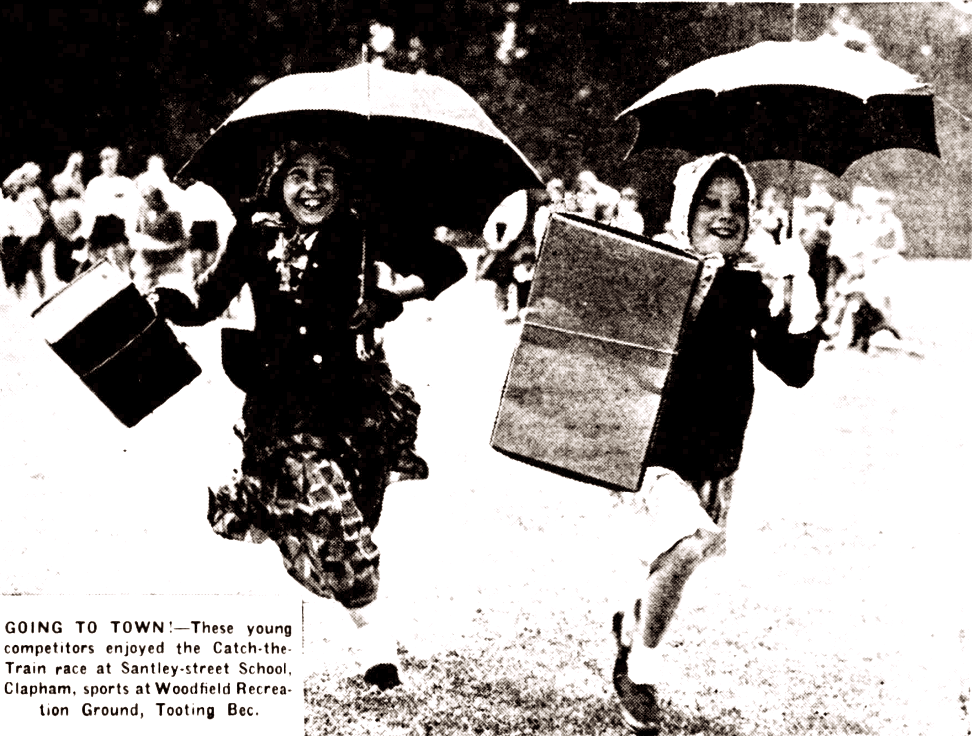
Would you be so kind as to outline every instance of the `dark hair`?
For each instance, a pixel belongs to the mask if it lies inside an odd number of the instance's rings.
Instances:
[[[691,201],[687,225],[690,233],[694,222],[698,207],[713,181],[720,177],[726,177],[735,181],[738,185],[744,202],[746,206],[746,233],[748,233],[750,225],[749,218],[749,202],[751,194],[744,170],[730,158],[723,157],[716,160],[701,179]]]
[[[286,216],[288,212],[282,197],[282,186],[283,180],[291,166],[302,156],[309,153],[325,160],[334,167],[337,181],[340,200],[337,208],[346,207],[346,195],[349,190],[350,176],[350,158],[346,150],[338,144],[324,141],[310,142],[291,140],[278,147],[270,157],[261,176],[255,195],[251,200],[254,204],[271,211],[276,211]]]
[[[818,213],[824,213],[824,222],[829,227],[833,225],[835,218],[835,214],[834,207],[828,207],[816,205],[805,208],[805,214]]]
[[[154,186],[150,186],[144,191],[143,198],[148,207],[154,210],[161,212],[168,210],[168,204],[162,191],[158,188]]]

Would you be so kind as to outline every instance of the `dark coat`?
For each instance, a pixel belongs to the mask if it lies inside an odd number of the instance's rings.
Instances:
[[[647,464],[669,468],[691,482],[724,478],[737,470],[754,397],[754,353],[767,368],[778,375],[787,385],[798,387],[805,385],[813,375],[815,354],[819,340],[817,331],[801,335],[789,335],[787,314],[771,319],[768,306],[772,295],[757,273],[724,268],[717,274],[697,316],[685,329],[665,393],[665,401],[656,424],[654,443]]]
[[[147,212],[143,214],[138,224],[139,231],[162,243],[177,244],[184,240],[186,236],[181,215],[177,212],[170,210],[156,210],[156,216],[152,219]]]
[[[255,314],[255,327],[251,337],[235,347],[223,366],[236,384],[247,391],[277,384],[286,385],[289,395],[308,393],[318,397],[323,382],[338,390],[343,381],[357,371],[356,334],[347,328],[359,298],[362,245],[362,229],[356,217],[350,213],[332,218],[319,232],[307,254],[306,268],[293,291],[282,291],[278,260],[271,259],[279,230],[261,225],[243,224],[230,233],[227,246],[215,264],[197,280],[198,307],[192,315],[174,316],[172,320],[182,324],[204,324],[221,315],[245,284],[250,286]],[[426,286],[426,297],[432,299],[465,274],[465,263],[456,251],[431,239],[390,247],[369,243],[369,259],[383,261],[400,274],[421,276]]]

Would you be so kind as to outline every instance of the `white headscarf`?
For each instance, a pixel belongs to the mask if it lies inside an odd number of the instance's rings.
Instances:
[[[816,325],[819,309],[812,280],[807,273],[809,262],[803,248],[797,243],[790,243],[791,247],[773,248],[771,259],[758,267],[773,295],[769,307],[771,315],[779,315],[784,305],[786,289],[783,276],[792,276],[791,320],[788,329],[793,335],[808,332]],[[756,186],[741,160],[730,154],[718,153],[699,158],[681,167],[675,178],[675,190],[666,240],[692,253],[689,216],[692,202],[704,177],[720,159],[728,159],[741,171],[748,190],[748,204],[747,238],[752,229],[756,208]],[[725,258],[717,252],[704,256],[700,281],[689,308],[691,319],[697,315],[718,270],[727,264]]]
[[[722,159],[728,159],[738,168],[746,184],[748,195],[747,239],[757,209],[756,198],[756,186],[748,171],[741,161],[732,154],[717,153],[701,157],[679,168],[674,181],[675,189],[669,221],[666,227],[667,240],[687,251],[693,251],[690,236],[691,223],[689,219],[692,202],[703,179],[712,167]]]
[[[701,157],[679,168],[674,181],[675,189],[669,221],[666,225],[666,232],[661,235],[660,239],[690,253],[696,252],[691,243],[691,224],[689,220],[693,201],[702,181],[713,166],[722,159],[728,159],[741,173],[748,190],[747,205],[747,231],[744,236],[744,243],[747,238],[756,210],[755,185],[747,170],[740,160],[731,154],[718,153]],[[709,253],[702,258],[702,270],[698,284],[689,306],[689,315],[692,320],[697,315],[714,280],[716,272],[726,264],[726,258],[720,253]]]

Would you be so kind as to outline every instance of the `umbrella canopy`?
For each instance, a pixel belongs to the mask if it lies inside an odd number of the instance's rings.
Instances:
[[[876,151],[891,148],[912,148],[938,155],[932,91],[908,72],[872,54],[859,53],[827,41],[767,42],[733,53],[710,58],[675,75],[617,116],[634,115],[640,128],[630,153],[650,148],[677,148],[699,155],[722,151],[735,154],[744,161],[776,159],[798,160],[819,166],[840,177],[853,161]]]
[[[179,180],[200,180],[216,188],[232,205],[253,194],[266,159],[279,144],[289,139],[336,141],[350,152],[354,165],[352,194],[360,208],[379,215],[402,212],[429,223],[476,231],[481,230],[493,209],[508,195],[516,190],[544,186],[537,172],[466,91],[439,76],[398,73],[368,63],[333,72],[293,74],[276,80],[255,92],[214,133],[178,172]]]

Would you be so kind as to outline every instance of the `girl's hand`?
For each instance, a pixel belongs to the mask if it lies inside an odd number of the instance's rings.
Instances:
[[[158,316],[179,324],[191,317],[195,311],[195,307],[191,299],[179,290],[163,287],[158,287],[149,293],[146,297]]]
[[[811,331],[820,322],[821,308],[817,300],[814,282],[808,274],[796,274],[791,276],[786,276],[778,280],[772,290],[772,297],[769,307],[771,316],[779,316],[787,309],[789,318],[788,329],[789,334],[803,334]]]
[[[353,314],[348,327],[353,331],[361,331],[379,328],[392,321],[402,314],[403,310],[402,298],[388,291],[381,289],[376,289],[373,293],[366,297]]]

